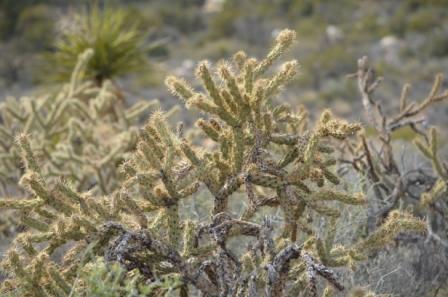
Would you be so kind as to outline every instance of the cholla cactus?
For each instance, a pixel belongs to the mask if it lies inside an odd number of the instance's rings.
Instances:
[[[187,107],[200,109],[207,117],[197,121],[197,126],[215,144],[208,147],[185,137],[182,125],[174,131],[167,123],[165,114],[159,111],[153,114],[141,131],[136,152],[121,166],[127,179],[113,194],[93,198],[92,193],[79,193],[63,182],[48,183],[40,171],[26,136],[21,136],[20,146],[28,168],[20,183],[32,194],[28,200],[0,200],[0,207],[17,209],[22,221],[33,230],[20,234],[2,263],[10,278],[2,284],[5,291],[20,289],[24,296],[70,295],[78,271],[96,256],[102,256],[106,262],[119,262],[130,274],[137,270],[148,283],[174,276],[182,281],[178,294],[185,296],[198,291],[204,296],[318,296],[318,276],[328,285],[323,296],[330,296],[333,289],[341,291],[344,287],[330,267],[348,266],[352,268],[369,253],[392,241],[402,231],[426,232],[426,224],[407,214],[393,211],[384,224],[367,238],[345,245],[335,244],[336,222],[342,205],[363,205],[366,201],[362,193],[349,194],[335,187],[340,181],[330,168],[335,164],[329,139],[343,140],[361,127],[335,118],[330,111],[324,111],[314,128],[306,130],[302,112],[299,116],[285,106],[274,106],[274,96],[296,75],[297,61],[286,62],[272,77],[266,75],[268,69],[295,40],[295,32],[285,29],[279,35],[273,48],[263,60],[258,61],[241,52],[234,56],[234,65],[223,63],[217,66],[217,77],[208,62],[200,62],[196,72],[207,93],[196,92],[182,79],[168,76],[166,83],[171,91],[185,101]],[[197,192],[205,192],[213,202],[210,221],[197,222],[183,219],[182,200],[195,199]],[[261,219],[256,216],[266,207],[281,210],[283,224],[279,227],[268,216]],[[228,202],[233,195],[245,200],[245,208],[234,212]],[[60,263],[50,259],[54,252],[67,244],[71,245]],[[311,224],[312,217],[327,220],[325,236]],[[230,239],[237,237],[248,243],[245,250],[237,249]]]
[[[426,217],[428,224],[428,236],[442,245],[446,248],[448,247],[448,234],[444,233],[445,228],[443,228],[444,224],[440,229],[440,221],[435,214],[435,213],[439,214],[443,219],[446,214],[446,209],[448,193],[448,164],[440,159],[439,154],[439,143],[436,128],[431,128],[429,132],[429,140],[427,144],[420,140],[416,140],[415,143],[424,156],[430,160],[437,176],[436,180],[430,189],[421,195],[420,203],[426,210],[434,210],[434,212],[428,211]],[[442,232],[434,231],[438,229],[443,230]]]
[[[431,128],[429,134],[430,136],[428,145],[424,144],[421,140],[416,140],[415,143],[416,145],[424,155],[427,159],[431,160],[434,170],[437,174],[438,178],[429,192],[424,193],[422,196],[421,203],[426,206],[433,204],[439,199],[445,196],[445,198],[447,193],[448,171],[448,167],[446,163],[440,160],[438,149],[438,139],[437,132],[435,128]]]
[[[157,103],[141,101],[128,108],[124,107],[124,102],[118,98],[113,84],[107,81],[99,88],[90,81],[83,80],[83,74],[93,54],[92,50],[86,50],[79,58],[69,84],[63,86],[59,92],[45,96],[25,97],[18,100],[9,97],[0,107],[0,181],[3,186],[4,195],[15,195],[18,191],[10,186],[19,179],[23,172],[20,157],[20,153],[16,144],[16,133],[31,134],[29,146],[23,147],[28,151],[33,151],[36,157],[35,164],[27,164],[35,170],[50,180],[62,178],[70,182],[79,190],[91,189],[95,192],[100,192],[104,194],[112,192],[118,185],[117,163],[131,150],[135,147],[138,132],[136,126],[141,116]],[[18,142],[23,142],[24,135],[18,137]]]

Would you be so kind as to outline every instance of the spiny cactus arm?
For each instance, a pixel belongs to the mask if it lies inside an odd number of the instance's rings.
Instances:
[[[76,114],[80,119],[84,119],[88,121],[92,124],[95,122],[94,114],[93,116],[92,113],[89,109],[87,104],[77,99],[65,99],[65,101],[67,105],[66,109],[73,109],[74,114]],[[52,120],[57,122],[58,117],[55,116]],[[53,125],[50,122],[49,125]]]
[[[15,101],[13,97],[8,97],[4,103],[2,105],[3,114],[3,118],[11,117],[12,119],[10,120],[15,120],[21,123],[25,123],[29,118],[29,114],[25,112],[23,107],[19,105],[19,103]]]
[[[228,106],[235,106],[236,104],[237,110],[237,114],[240,121],[245,121],[250,113],[250,102],[251,98],[244,96],[237,81],[238,74],[233,73],[229,65],[225,63],[218,64],[218,71],[227,88],[225,91],[231,96],[223,96],[229,101]]]
[[[62,290],[63,294],[65,294],[70,295],[72,291],[72,285],[66,281],[59,271],[52,262],[47,267],[46,272],[51,279],[53,284],[55,288],[56,287],[58,291]]]
[[[309,195],[311,199],[321,201],[328,201],[332,200],[339,201],[345,204],[358,205],[366,204],[367,202],[365,195],[362,193],[347,194],[347,193],[340,192],[330,189],[320,189],[316,191]]]
[[[426,157],[431,160],[433,166],[436,172],[443,180],[448,181],[448,170],[446,165],[442,163],[438,155],[439,146],[438,143],[438,138],[436,128],[432,127],[429,132],[430,137],[429,138],[429,143],[430,144],[426,145],[419,140],[418,139],[414,142],[419,149],[423,154]]]
[[[118,145],[110,150],[108,154],[98,161],[96,166],[94,167],[97,167],[99,169],[106,166],[112,162],[114,160],[118,159],[126,148],[127,144],[126,143],[122,145]]]
[[[200,79],[201,79],[205,88],[215,104],[220,107],[224,109],[224,103],[223,99],[220,94],[219,90],[216,85],[214,80],[211,75],[209,70],[209,66],[207,61],[202,61],[204,62],[200,62],[196,70],[196,76]]]
[[[24,292],[30,296],[64,296],[71,293],[71,287],[60,274],[54,264],[49,261],[49,256],[45,253],[40,253],[27,265],[23,264],[23,259],[20,259],[19,255],[11,251],[8,258],[10,261],[9,266],[15,267],[14,272],[20,277],[24,283],[22,287]],[[23,268],[29,276],[27,277],[23,275],[23,271],[21,271],[20,265],[23,265]]]
[[[275,143],[278,144],[293,145],[300,141],[301,136],[297,135],[279,134],[273,133],[270,137],[270,141]]]
[[[48,295],[40,285],[39,282],[39,278],[36,279],[33,275],[33,272],[26,269],[26,266],[20,258],[19,254],[13,250],[9,250],[7,257],[6,256],[7,261],[4,260],[2,264],[7,270],[13,272],[14,274],[21,283],[21,287],[25,292],[29,292],[34,289],[35,296],[42,297],[47,297]],[[8,284],[5,285],[6,289],[8,289],[7,286]]]
[[[24,175],[21,180],[21,184],[25,187],[32,193],[46,202],[46,204],[50,206],[56,210],[68,215],[72,214],[74,210],[72,206],[63,198],[59,196],[55,196],[53,193],[49,192],[45,185],[38,174],[31,171]]]
[[[317,133],[319,137],[333,137],[337,139],[344,139],[352,135],[361,129],[361,124],[357,123],[349,123],[344,120],[334,118],[330,110],[325,110],[321,115],[315,134]]]
[[[109,217],[107,211],[97,204],[87,198],[77,194],[65,185],[60,183],[51,193],[45,189],[46,185],[33,185],[39,178],[31,173],[30,184],[31,189],[46,199],[56,199],[51,203],[47,200],[47,205],[53,205],[54,209],[58,209],[63,200],[66,205],[74,204],[77,205],[88,205],[89,211],[84,208],[84,212],[87,212],[87,216],[79,214],[73,215],[68,218],[63,216],[58,218],[57,215],[42,208],[38,205],[33,205],[33,211],[41,216],[46,220],[33,216],[28,216],[25,209],[20,210],[23,217],[23,222],[41,233],[30,234],[17,238],[17,242],[32,258],[36,251],[33,244],[41,242],[47,242],[44,253],[51,255],[55,249],[70,241],[80,241],[97,232],[95,225],[98,216],[102,217],[101,221]],[[67,285],[62,286],[64,280],[56,276],[55,268],[48,271],[54,281],[59,284],[59,289],[67,290]],[[53,285],[49,284],[50,287],[46,287],[45,291],[52,292],[58,288]],[[47,224],[48,220],[53,220],[51,227]],[[76,207],[73,207],[70,212],[75,212]],[[62,209],[60,213],[65,213]],[[61,195],[66,197],[62,199]],[[36,277],[35,273],[31,274]],[[35,200],[27,200],[31,202]]]
[[[74,94],[77,87],[82,79],[88,64],[91,58],[93,57],[94,53],[93,49],[86,49],[84,52],[79,54],[77,63],[73,72],[72,73],[68,92],[68,96],[70,97]]]
[[[399,233],[412,231],[418,233],[424,233],[423,234],[427,232],[427,226],[425,222],[418,219],[408,213],[401,212],[394,210],[389,215],[385,222],[374,232],[365,239],[355,245],[352,250],[358,253],[364,254],[373,251],[390,243]]]
[[[342,258],[340,257],[346,255],[345,248],[341,248],[343,249],[338,253],[334,252],[337,251],[337,245],[335,248],[334,243],[335,239],[338,228],[338,222],[337,218],[330,218],[326,220],[325,227],[326,231],[323,238],[316,237],[315,246],[316,244],[316,251],[320,259],[324,265],[331,266],[341,266],[345,264],[335,265],[336,257]]]
[[[50,110],[45,121],[45,126],[48,127],[58,127],[59,122],[59,126],[62,121],[66,112],[68,111],[71,101],[70,99],[64,100],[61,99],[58,103],[57,101],[54,105],[52,105]]]
[[[2,126],[0,126],[1,144],[5,151],[7,151],[10,145],[8,144],[11,143],[14,141],[13,131],[10,131],[13,129],[7,129],[6,127]]]
[[[442,198],[447,191],[448,175],[448,168],[446,164],[439,159],[438,152],[438,141],[437,132],[435,128],[431,128],[429,135],[430,135],[429,144],[427,145],[418,139],[414,141],[417,147],[422,153],[426,158],[430,159],[435,172],[436,172],[439,177],[436,181],[433,187],[428,191],[422,194],[421,199],[421,204],[425,206],[432,205],[439,199]]]
[[[341,211],[333,207],[320,203],[314,201],[310,201],[306,204],[309,208],[323,216],[334,218],[336,218],[340,217],[341,213]]]
[[[137,122],[138,119],[149,110],[152,109],[156,109],[159,105],[159,104],[158,100],[154,100],[149,102],[145,101],[140,101],[136,103],[130,107],[125,111],[125,117],[127,122],[129,123],[133,123]]]
[[[253,71],[253,76],[255,79],[260,76],[264,74],[269,67],[295,42],[296,38],[296,33],[291,30],[283,30],[276,38],[275,44],[271,51],[268,53],[267,57],[258,63]]]
[[[32,111],[34,115],[34,117],[37,121],[41,128],[46,129],[47,129],[47,127],[45,121],[42,117],[40,113],[40,111],[36,105],[36,101],[32,101],[30,102]]]
[[[294,78],[297,73],[298,63],[295,59],[294,61],[287,62],[283,65],[281,70],[269,81],[264,91],[264,96],[267,98],[271,98],[279,93],[281,87],[288,83]]]
[[[148,220],[145,214],[145,212],[149,212],[150,211],[158,209],[156,208],[147,208],[149,207],[144,208],[135,201],[135,200],[131,198],[127,192],[122,191],[121,193],[115,195],[117,195],[121,196],[117,199],[120,199],[121,205],[119,205],[122,209],[126,209],[136,217],[138,223],[142,229],[146,229],[148,226]]]
[[[24,200],[18,199],[12,199],[0,198],[0,208],[15,209],[19,209],[23,210],[30,209],[44,205],[45,201],[44,200],[40,198],[30,199],[22,199]]]
[[[40,174],[40,167],[37,163],[33,153],[29,142],[28,137],[26,134],[22,134],[18,136],[17,140],[19,144],[23,154],[23,159],[26,163],[25,164],[28,169],[37,173]]]
[[[169,76],[165,79],[165,83],[168,87],[168,90],[175,96],[187,102],[187,100],[193,97],[196,93],[193,89],[185,80],[178,78],[174,76]]]
[[[442,180],[443,179],[438,179],[435,183],[435,184],[431,189],[431,190],[422,194],[421,199],[421,204],[424,206],[434,205],[435,202],[444,197],[446,197],[445,194],[447,193],[448,187],[446,181]]]

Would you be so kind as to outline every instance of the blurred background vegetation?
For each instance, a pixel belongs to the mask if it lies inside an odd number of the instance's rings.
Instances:
[[[387,82],[378,95],[393,104],[399,96],[400,86],[406,82],[413,84],[413,96],[424,95],[435,73],[446,72],[448,64],[448,0],[403,0],[399,1],[347,0],[256,0],[250,1],[228,0],[138,0],[118,1],[10,0],[0,0],[0,98],[10,95],[21,95],[65,73],[73,66],[72,57],[83,50],[85,46],[101,47],[102,38],[118,38],[113,36],[101,37],[99,24],[91,24],[87,26],[100,40],[89,40],[85,32],[87,19],[80,20],[79,13],[92,13],[92,5],[100,9],[119,8],[120,13],[112,18],[106,17],[104,26],[113,25],[120,29],[127,28],[128,40],[116,40],[119,45],[115,49],[138,46],[134,52],[128,53],[127,60],[132,62],[122,64],[113,57],[121,52],[109,51],[109,60],[115,60],[114,69],[102,69],[98,75],[114,76],[119,82],[128,98],[158,98],[168,107],[176,103],[165,91],[162,83],[166,73],[189,75],[199,59],[219,60],[227,57],[236,50],[244,47],[253,54],[261,56],[263,50],[278,30],[287,27],[297,31],[299,44],[290,55],[298,59],[301,65],[301,73],[293,84],[286,99],[292,103],[304,103],[311,109],[331,105],[341,116],[353,116],[359,104],[353,105],[358,99],[355,82],[347,79],[346,75],[356,70],[356,59],[366,54]],[[443,122],[448,110],[441,108],[434,113]],[[93,59],[98,65],[102,64],[101,60]],[[48,63],[48,58],[52,59],[57,63]],[[85,38],[72,38],[77,34]]]

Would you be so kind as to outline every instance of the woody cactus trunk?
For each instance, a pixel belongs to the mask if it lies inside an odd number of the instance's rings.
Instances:
[[[273,99],[297,72],[297,61],[285,62],[273,76],[267,75],[268,70],[295,41],[295,32],[286,29],[277,36],[274,46],[261,62],[238,51],[232,62],[218,64],[216,76],[208,62],[199,62],[196,73],[204,88],[204,93],[192,89],[184,80],[168,76],[166,83],[171,92],[182,99],[188,108],[197,108],[205,115],[197,121],[197,128],[214,143],[208,146],[189,137],[181,124],[175,130],[168,126],[164,112],[155,112],[141,130],[136,152],[121,165],[127,180],[111,195],[95,196],[88,192],[79,193],[66,182],[47,183],[28,144],[30,136],[22,135],[19,139],[27,169],[20,182],[30,193],[29,198],[21,200],[0,200],[0,207],[15,209],[31,229],[17,237],[2,264],[9,277],[2,285],[2,291],[19,292],[25,296],[66,296],[83,286],[77,276],[86,264],[99,256],[107,262],[117,262],[131,274],[138,273],[142,282],[149,283],[174,275],[181,279],[182,284],[178,290],[181,296],[200,294],[204,296],[318,296],[322,282],[324,296],[330,296],[334,290],[345,291],[344,287],[331,267],[353,268],[371,252],[391,242],[397,234],[404,231],[425,232],[426,224],[405,213],[393,211],[381,226],[368,237],[345,245],[335,244],[336,224],[342,206],[361,205],[366,203],[363,193],[346,193],[337,186],[341,181],[333,172],[333,142],[345,139],[361,128],[359,124],[351,124],[335,118],[330,111],[324,111],[312,130],[305,127],[305,112],[296,113],[285,105],[275,105]],[[209,221],[182,220],[183,200],[196,199],[201,192],[214,201]],[[282,210],[282,222],[279,226],[270,216],[263,216],[267,208]],[[235,211],[228,205],[231,196],[244,200],[243,209]],[[310,222],[313,218],[327,220],[327,230],[317,230]],[[235,249],[231,238],[243,238],[248,244],[243,251]],[[66,251],[62,260],[56,261],[52,255],[61,249]]]

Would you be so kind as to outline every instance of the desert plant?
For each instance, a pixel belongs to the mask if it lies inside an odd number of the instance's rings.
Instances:
[[[156,296],[169,296],[170,292],[176,290],[182,283],[178,277],[173,277],[153,282],[149,285],[142,284],[141,281],[142,276],[137,272],[132,275],[128,274],[126,270],[117,263],[107,264],[103,259],[99,258],[80,269],[78,276],[78,281],[76,281],[72,289],[73,295],[78,297],[85,296],[108,297],[120,297],[127,296],[131,297]]]
[[[427,191],[421,195],[420,205],[429,210],[426,217],[428,224],[428,237],[441,244],[446,248],[448,248],[448,234],[446,231],[448,212],[448,185],[448,165],[446,161],[442,161],[439,155],[439,143],[436,128],[431,128],[429,132],[429,139],[425,139],[429,142],[426,144],[422,141],[418,139],[415,142],[416,146],[419,148],[423,155],[431,161],[436,177],[435,181]]]
[[[48,55],[49,59],[49,64],[53,67],[51,72],[55,78],[65,81],[71,74],[71,72],[74,67],[77,56],[90,48],[94,50],[93,55],[84,71],[87,77],[94,80],[100,85],[105,81],[143,68],[146,62],[145,57],[146,53],[145,46],[145,34],[137,29],[138,25],[132,19],[124,9],[107,7],[102,9],[97,5],[92,5],[85,11],[74,15],[73,24],[67,29],[62,31],[55,44],[55,52]]]
[[[427,294],[436,287],[445,288],[447,272],[445,267],[448,260],[448,242],[447,225],[448,209],[446,183],[446,166],[439,151],[439,141],[435,127],[427,129],[429,119],[425,114],[430,107],[448,99],[448,91],[442,89],[443,79],[441,74],[437,75],[429,92],[421,102],[410,102],[409,97],[411,87],[408,83],[403,87],[400,98],[396,102],[399,107],[397,112],[388,109],[395,103],[388,99],[389,106],[374,95],[383,78],[375,76],[375,71],[368,63],[367,58],[363,57],[358,62],[358,72],[352,76],[356,77],[366,120],[366,128],[354,138],[346,141],[340,160],[341,169],[351,168],[357,174],[357,178],[369,193],[369,210],[363,227],[367,235],[381,225],[391,212],[404,209],[427,222],[428,230],[424,239],[411,236],[400,236],[396,242],[401,251],[381,255],[364,266],[364,276],[368,277],[373,267],[384,267],[384,263],[397,259],[406,259],[402,264],[412,282],[417,284],[407,291],[420,296]],[[432,164],[432,171],[422,166],[425,162],[408,162],[418,156],[418,148]],[[407,261],[406,254],[417,255]],[[414,138],[415,148],[408,138]],[[405,290],[396,288],[395,294]],[[394,286],[392,280],[388,287]],[[428,275],[433,275],[430,282]],[[437,259],[431,256],[437,254]]]
[[[62,178],[71,183],[78,190],[90,190],[106,194],[113,191],[117,186],[119,178],[116,167],[128,152],[134,149],[137,135],[137,126],[142,115],[148,112],[149,108],[157,106],[157,101],[141,101],[128,108],[116,94],[114,85],[106,80],[100,88],[85,78],[84,73],[94,53],[90,48],[80,55],[70,81],[55,92],[40,96],[23,97],[19,99],[9,98],[0,104],[0,182],[4,195],[18,196],[18,188],[14,186],[24,172],[15,135],[25,133],[33,136],[27,149],[34,151],[37,161],[34,165],[48,181]]]
[[[378,219],[378,223],[387,216],[390,211],[397,208],[404,197],[410,197],[417,201],[421,200],[411,189],[413,185],[423,184],[432,188],[434,179],[420,168],[413,168],[406,172],[402,172],[397,164],[398,157],[397,152],[394,148],[394,141],[393,133],[403,128],[409,128],[415,134],[423,137],[425,144],[418,140],[417,145],[432,162],[439,176],[443,176],[444,169],[437,156],[436,130],[431,129],[430,137],[424,128],[427,121],[424,114],[427,109],[435,104],[448,100],[448,90],[442,91],[443,75],[437,75],[429,93],[420,103],[409,102],[408,98],[411,85],[407,84],[403,87],[399,101],[399,111],[392,115],[385,107],[374,98],[374,92],[383,79],[375,76],[375,71],[368,65],[367,56],[358,60],[358,72],[352,76],[356,76],[366,118],[370,129],[374,130],[369,139],[365,130],[359,133],[354,141],[347,141],[344,150],[348,159],[343,157],[341,161],[352,165],[355,170],[364,174],[372,187],[376,198],[385,204],[383,208],[374,213],[373,217]]]
[[[127,179],[113,194],[93,197],[91,193],[79,193],[62,181],[50,184],[42,174],[26,134],[19,137],[26,169],[20,183],[30,192],[30,198],[19,200],[0,199],[0,208],[14,208],[32,230],[18,235],[1,265],[10,277],[2,284],[2,291],[12,292],[19,289],[24,296],[69,295],[76,281],[79,270],[98,256],[108,263],[118,262],[129,274],[138,271],[145,282],[154,282],[171,277],[182,281],[177,290],[183,296],[200,292],[203,296],[318,296],[318,276],[325,284],[324,296],[331,296],[333,289],[341,291],[345,289],[330,267],[354,267],[370,253],[393,241],[398,234],[405,231],[425,232],[426,224],[404,212],[392,211],[382,225],[369,236],[343,245],[335,244],[336,221],[343,206],[360,205],[367,203],[362,193],[348,193],[335,186],[341,182],[331,169],[335,161],[331,154],[334,148],[329,139],[343,140],[360,129],[360,125],[337,119],[328,110],[324,111],[314,127],[308,130],[304,124],[304,113],[297,114],[285,105],[275,105],[273,99],[296,74],[297,61],[288,61],[271,77],[266,72],[295,41],[295,32],[286,29],[277,36],[275,45],[265,58],[258,61],[239,51],[234,57],[233,64],[223,62],[217,66],[219,78],[215,77],[208,62],[200,62],[196,73],[207,93],[194,91],[184,80],[171,76],[166,79],[167,87],[189,107],[201,110],[208,117],[197,120],[197,126],[215,145],[209,145],[187,138],[182,125],[174,131],[167,123],[165,113],[155,112],[140,132],[137,151],[121,166]],[[210,219],[198,222],[185,217],[181,207],[185,200],[194,200],[200,191],[213,201]],[[281,225],[268,216],[261,216],[267,207],[281,211]],[[233,210],[230,205],[231,196],[245,201],[241,209]],[[325,230],[319,230],[310,222],[314,219],[327,221]],[[55,252],[69,246],[60,262],[51,259]],[[235,238],[248,244],[238,250],[231,241]]]

